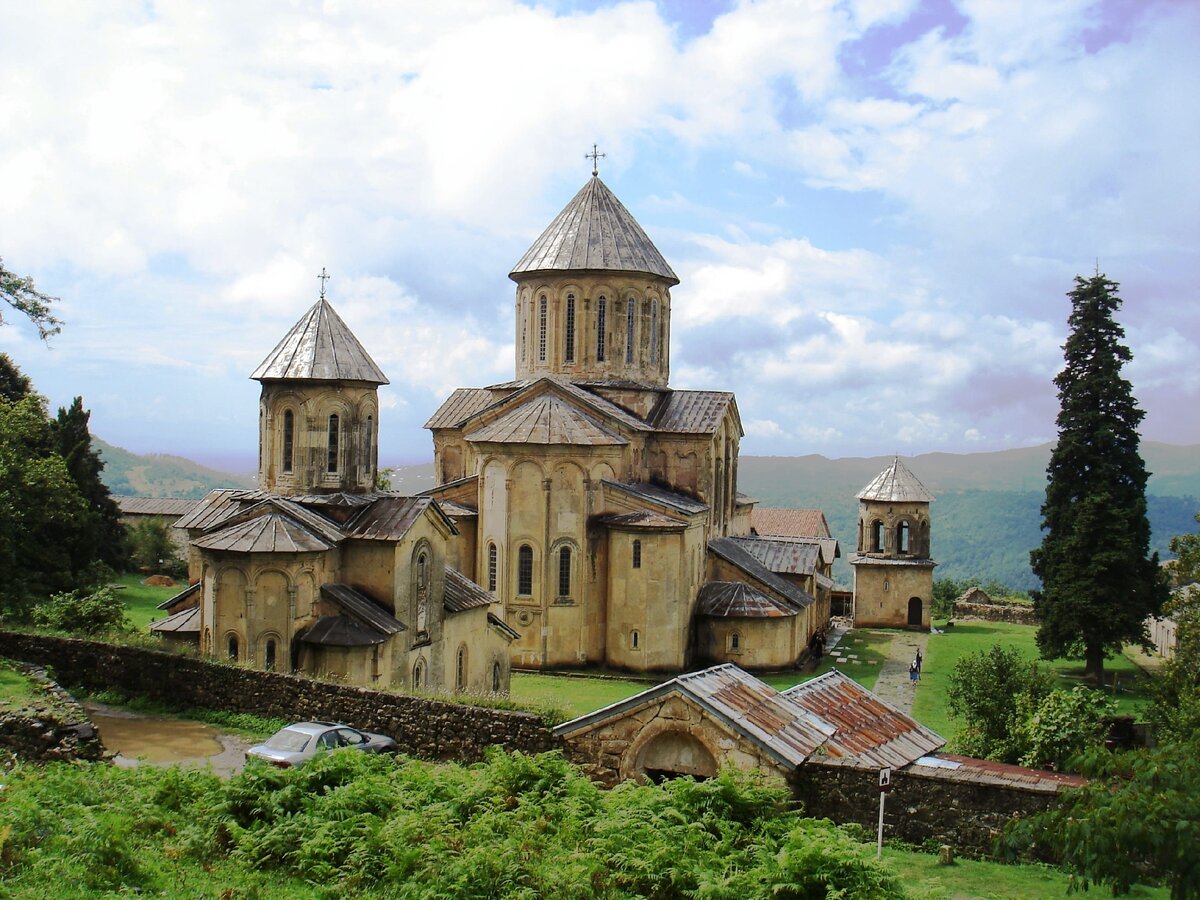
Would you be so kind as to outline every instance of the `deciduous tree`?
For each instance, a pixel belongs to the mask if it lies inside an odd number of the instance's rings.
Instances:
[[[14,309],[28,317],[38,330],[40,337],[44,340],[60,332],[62,323],[52,312],[52,305],[59,299],[45,294],[37,290],[31,278],[18,275],[8,270],[0,257],[0,298]],[[0,313],[0,324],[4,324],[4,317]]]
[[[1070,332],[1064,347],[1065,367],[1054,379],[1059,396],[1058,437],[1048,468],[1048,481],[1042,510],[1044,538],[1040,547],[1031,553],[1031,567],[1042,582],[1042,590],[1033,592],[1040,624],[1036,640],[1044,658],[1084,659],[1088,677],[1101,682],[1105,657],[1119,652],[1127,642],[1146,642],[1145,618],[1158,612],[1166,595],[1165,581],[1159,570],[1157,554],[1149,555],[1150,529],[1146,513],[1145,489],[1148,475],[1139,452],[1138,427],[1144,415],[1134,399],[1130,382],[1122,376],[1122,366],[1133,357],[1122,341],[1125,333],[1113,318],[1121,303],[1116,284],[1100,273],[1087,279],[1078,276],[1071,296]]]

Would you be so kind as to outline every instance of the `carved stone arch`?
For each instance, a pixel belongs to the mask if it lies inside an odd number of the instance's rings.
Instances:
[[[222,634],[221,643],[219,653],[222,658],[232,662],[240,662],[246,659],[246,651],[242,634],[236,629],[225,629]]]
[[[591,471],[591,478],[592,482],[597,484],[603,480],[616,480],[615,472],[611,466],[605,462],[598,462],[593,464]]]
[[[531,469],[535,473],[538,480],[545,481],[547,476],[545,468],[541,461],[528,456],[524,456],[513,460],[508,467],[508,474],[510,479],[514,481],[523,476],[526,469]]]
[[[575,460],[559,460],[554,465],[553,469],[552,482],[554,487],[558,487],[560,473],[571,473],[567,477],[572,478],[576,478],[581,481],[586,481],[588,478],[588,473],[585,467]]]
[[[552,541],[548,560],[551,572],[549,574],[553,597],[560,601],[578,598],[581,591],[581,570],[582,558],[579,544],[573,537],[563,536]]]
[[[621,757],[620,768],[622,779],[654,780],[679,775],[691,775],[698,778],[707,778],[717,775],[722,754],[718,748],[711,745],[709,736],[699,729],[690,729],[681,719],[659,719],[655,720],[643,728]]]
[[[288,649],[280,633],[273,629],[269,629],[259,633],[256,637],[256,658],[261,661],[261,668],[266,671],[278,671],[281,667],[286,671],[288,667]]]
[[[410,620],[418,638],[427,635],[431,624],[437,619],[434,598],[435,594],[434,587],[438,561],[432,543],[426,538],[421,538],[415,544],[410,555],[410,597],[409,610]]]

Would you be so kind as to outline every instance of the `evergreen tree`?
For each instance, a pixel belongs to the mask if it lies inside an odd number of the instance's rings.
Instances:
[[[32,384],[29,378],[20,371],[7,354],[0,353],[0,397],[15,402],[33,392]]]
[[[1058,439],[1048,467],[1048,481],[1042,511],[1043,544],[1031,553],[1031,567],[1044,586],[1033,593],[1040,624],[1036,640],[1044,658],[1084,659],[1088,677],[1102,680],[1104,659],[1130,642],[1146,643],[1145,618],[1159,612],[1167,591],[1156,554],[1149,556],[1150,531],[1145,493],[1148,474],[1139,452],[1138,427],[1144,415],[1120,371],[1132,354],[1121,342],[1125,333],[1112,317],[1121,304],[1116,284],[1099,273],[1087,280],[1077,275],[1071,297],[1070,333],[1064,347],[1065,367],[1054,379],[1059,394]]]
[[[81,571],[91,560],[99,560],[116,569],[127,562],[128,554],[125,531],[120,519],[120,510],[101,478],[104,462],[92,446],[89,428],[90,412],[82,407],[82,398],[77,396],[69,408],[60,407],[53,428],[56,447],[87,506],[88,512],[83,527],[84,538],[72,550],[74,568]]]

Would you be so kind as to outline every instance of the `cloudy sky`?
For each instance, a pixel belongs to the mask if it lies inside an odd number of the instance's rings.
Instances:
[[[382,391],[382,461],[416,462],[433,456],[423,422],[452,388],[501,382],[513,376],[512,264],[591,175],[584,153],[599,143],[601,176],[650,234],[683,281],[673,292],[672,382],[674,387],[735,390],[746,431],[743,453],[835,456],[1004,449],[1053,439],[1057,372],[1074,274],[1100,270],[1121,284],[1134,390],[1146,411],[1145,439],[1200,443],[1200,4],[1186,0],[661,0],[657,2],[293,2],[5,2],[0,45],[0,257],[60,300],[64,331],[45,348],[29,325],[6,312],[0,343],[56,406],[82,393],[99,437],[138,452],[170,452],[244,470],[254,467],[258,385],[246,377],[317,297],[317,273],[330,270],[329,298],[393,382]]]

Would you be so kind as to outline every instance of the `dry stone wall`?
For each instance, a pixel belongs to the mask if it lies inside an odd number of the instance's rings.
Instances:
[[[79,704],[48,677],[42,667],[25,664],[20,666],[23,673],[40,685],[45,697],[35,699],[25,706],[0,714],[0,753],[7,752],[27,761],[43,762],[75,760],[98,760],[104,757],[104,748],[96,730]]]
[[[317,681],[293,675],[259,671],[160,651],[72,639],[0,631],[0,656],[54,668],[58,682],[92,691],[113,689],[170,704],[228,710],[291,720],[331,720],[393,736],[403,753],[435,760],[478,761],[491,745],[532,753],[561,748],[561,742],[538,716],[529,713],[491,709]]]
[[[1039,623],[1032,606],[1013,604],[985,604],[956,601],[953,608],[953,615],[956,619],[965,618],[1004,622],[1028,625],[1035,625]]]

